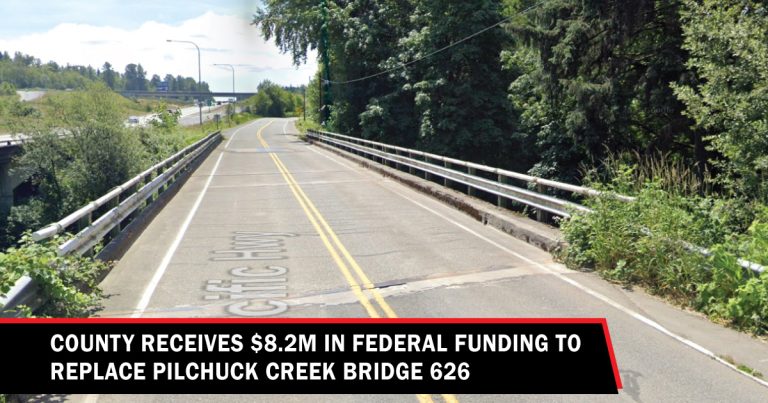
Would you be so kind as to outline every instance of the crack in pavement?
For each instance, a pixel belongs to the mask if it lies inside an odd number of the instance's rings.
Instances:
[[[402,279],[395,279],[377,283],[373,286],[385,297],[399,296],[432,290],[434,289],[493,283],[519,277],[537,275],[549,276],[549,273],[544,273],[535,265],[524,265],[515,267],[493,266],[469,272],[435,274]],[[306,309],[318,306],[335,306],[359,303],[354,293],[345,288],[306,293],[305,294],[281,300],[289,305],[289,310]],[[182,305],[166,308],[147,309],[144,316],[164,316],[170,313],[188,314],[193,311],[197,317],[211,316],[216,317],[221,317],[221,308],[234,301],[224,301],[210,304],[188,305]],[[115,317],[128,316],[133,312],[125,311],[113,311],[111,312],[101,312],[99,316]],[[552,263],[548,265],[552,270],[565,271],[558,263]]]

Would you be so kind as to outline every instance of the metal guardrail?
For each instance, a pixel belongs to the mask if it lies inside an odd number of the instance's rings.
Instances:
[[[604,195],[599,190],[555,181],[493,167],[411,149],[324,131],[308,130],[309,137],[327,144],[377,158],[401,166],[407,166],[411,172],[415,170],[443,178],[446,185],[449,181],[465,185],[472,189],[483,191],[497,196],[497,204],[502,205],[503,198],[563,217],[570,217],[570,210],[591,211],[587,207],[543,193],[545,187],[590,197]],[[511,184],[511,180],[519,180],[535,187],[536,191]],[[618,195],[614,196],[625,201],[634,201],[632,197]],[[477,175],[478,171],[484,172],[497,180]],[[459,170],[454,168],[462,168],[466,170]]]
[[[18,133],[13,135],[3,135],[0,139],[0,148],[21,146],[28,142],[33,141],[33,137],[26,134]],[[67,131],[58,129],[57,130],[59,137],[63,137],[69,134]]]
[[[542,220],[544,211],[563,217],[570,217],[569,209],[586,212],[592,212],[587,207],[542,193],[545,187],[590,197],[609,195],[625,202],[633,202],[636,198],[622,195],[606,194],[595,189],[544,179],[524,174],[406,148],[324,131],[308,130],[309,138],[374,159],[378,158],[383,163],[387,162],[396,164],[396,168],[407,166],[411,174],[416,170],[423,172],[425,176],[432,175],[443,178],[445,186],[450,181],[468,186],[472,195],[471,189],[476,189],[498,196],[497,205],[503,206],[502,199],[508,199],[538,209],[537,219]],[[740,258],[738,262],[741,267],[759,274],[767,269],[763,266]],[[516,179],[535,186],[537,191],[514,186],[508,183],[509,179]],[[707,249],[685,243],[686,249],[711,257],[712,252]],[[496,181],[476,175],[478,170],[496,176]],[[466,172],[454,169],[453,167],[465,168]]]
[[[22,145],[26,142],[26,138],[10,137],[5,137],[7,138],[0,139],[0,148],[9,147],[13,147]]]
[[[42,241],[77,227],[78,233],[58,247],[59,256],[73,254],[81,255],[91,250],[97,244],[108,237],[113,238],[122,231],[124,221],[134,213],[155,201],[199,156],[207,151],[221,139],[221,132],[217,131],[211,134],[158,163],[97,199],[84,206],[57,222],[51,224],[33,233],[32,238],[36,241]],[[37,286],[28,276],[22,276],[4,298],[0,298],[0,306],[3,311],[21,305],[35,305]],[[108,209],[94,219],[93,215],[103,208]]]

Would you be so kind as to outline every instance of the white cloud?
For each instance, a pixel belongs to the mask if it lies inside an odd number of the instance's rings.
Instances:
[[[244,18],[207,12],[201,16],[185,21],[179,25],[169,25],[151,21],[146,22],[137,29],[129,30],[105,26],[63,23],[46,32],[32,34],[10,39],[0,39],[0,49],[12,53],[16,51],[35,56],[45,62],[52,60],[62,64],[102,66],[105,61],[109,61],[117,71],[122,71],[128,63],[140,63],[148,73],[148,79],[153,74],[163,75],[167,73],[198,78],[197,54],[192,45],[180,43],[167,43],[166,39],[191,40],[197,43],[201,49],[202,78],[211,84],[213,90],[227,91],[231,89],[231,70],[212,65],[217,62],[235,65],[237,91],[254,91],[261,80],[268,79],[286,85],[291,84],[298,85],[306,83],[317,67],[312,55],[308,64],[297,69],[293,66],[291,57],[280,53],[274,44],[265,42],[260,36],[258,30]]]

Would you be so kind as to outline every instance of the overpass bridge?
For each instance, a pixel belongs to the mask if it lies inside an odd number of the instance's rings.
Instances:
[[[198,92],[176,91],[120,91],[121,95],[131,98],[181,98],[204,99],[212,97],[218,97],[235,98],[239,101],[249,98],[255,95],[257,93],[229,92]]]
[[[0,137],[0,215],[7,213],[13,205],[14,201],[14,190],[28,179],[28,175],[25,175],[19,172],[11,173],[12,158],[20,152],[20,147],[24,140],[14,136],[2,134]]]
[[[497,170],[498,181],[481,166],[407,150],[371,145],[317,133],[313,145],[299,139],[291,119],[263,119],[213,135],[147,172],[147,192],[136,190],[137,182],[129,183],[81,210],[79,218],[93,214],[94,221],[72,241],[61,246],[63,253],[83,252],[92,245],[92,240],[114,231],[137,211],[130,206],[157,199],[161,208],[148,217],[132,240],[125,240],[117,264],[101,284],[104,294],[102,317],[606,317],[624,387],[619,396],[588,396],[589,401],[765,401],[767,383],[745,376],[717,357],[726,356],[768,374],[768,347],[764,342],[719,326],[689,312],[671,306],[638,290],[627,290],[587,272],[569,271],[544,250],[558,243],[556,230],[502,208],[508,201],[532,203],[548,214],[566,214],[571,205],[507,184],[512,179],[535,182],[535,186],[560,186],[576,193],[590,190]],[[447,396],[435,400],[456,401],[508,401],[509,396]],[[98,400],[153,400],[145,396],[98,396]],[[99,219],[94,212],[117,201],[118,206]],[[403,401],[403,396],[375,396],[376,401]],[[36,233],[42,238],[59,230],[54,225]],[[357,401],[360,396],[338,396],[335,401]],[[82,221],[75,218],[58,224],[63,227]],[[582,400],[586,398],[561,396],[558,401]],[[179,164],[197,162],[184,173]],[[546,377],[567,376],[554,369]],[[176,189],[168,193],[167,181],[174,181]],[[266,281],[249,283],[255,275]],[[525,396],[532,401],[551,397]]]

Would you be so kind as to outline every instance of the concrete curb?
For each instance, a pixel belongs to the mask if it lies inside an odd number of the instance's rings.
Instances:
[[[559,250],[565,245],[561,233],[558,229],[498,207],[492,204],[445,187],[422,178],[338,149],[316,141],[310,141],[310,144],[321,147],[347,159],[353,161],[366,168],[372,170],[437,199],[463,212],[473,218],[548,252],[553,252]]]

